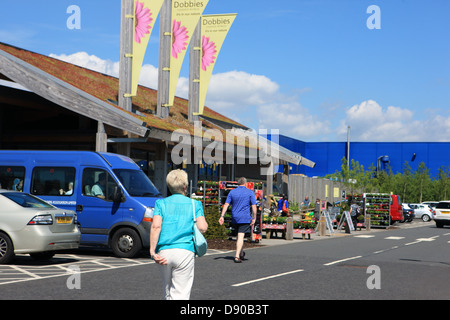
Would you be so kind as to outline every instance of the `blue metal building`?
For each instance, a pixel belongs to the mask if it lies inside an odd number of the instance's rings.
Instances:
[[[413,171],[417,169],[420,163],[424,162],[429,171],[430,176],[436,176],[440,167],[450,167],[450,142],[350,142],[350,159],[354,159],[367,170],[372,165],[381,169],[392,168],[393,173],[402,172],[406,161]],[[290,165],[290,174],[304,174],[309,177],[318,176],[320,177],[340,171],[342,158],[347,157],[347,142],[306,142],[294,139],[286,136],[280,135],[279,140],[280,145],[294,152],[296,152],[316,163],[314,168],[303,166]]]

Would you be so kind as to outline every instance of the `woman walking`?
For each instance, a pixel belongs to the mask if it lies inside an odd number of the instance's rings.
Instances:
[[[160,199],[156,201],[150,237],[150,253],[155,262],[160,265],[160,269],[163,283],[163,298],[166,300],[189,300],[194,277],[194,264],[195,250],[193,240],[193,228],[194,224],[192,200],[185,196],[188,184],[188,177],[186,172],[182,170],[173,170],[167,176],[166,180],[168,187],[172,194],[171,196],[164,199]],[[195,214],[197,227],[201,232],[205,232],[208,226],[204,216],[202,204],[198,201],[194,200]]]

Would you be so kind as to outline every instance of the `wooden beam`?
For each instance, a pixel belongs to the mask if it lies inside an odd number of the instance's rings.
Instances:
[[[133,116],[71,85],[49,74],[44,71],[25,62],[1,50],[0,51],[0,72],[9,78],[22,85],[38,95],[44,98],[72,111],[90,118],[135,134],[141,136],[145,136],[148,130],[145,123]]]

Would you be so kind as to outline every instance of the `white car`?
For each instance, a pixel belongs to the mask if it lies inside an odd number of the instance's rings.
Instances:
[[[75,249],[78,248],[80,240],[81,234],[77,226],[76,215],[74,211],[59,209],[38,198],[26,193],[4,190],[0,190],[0,264],[10,263],[16,254],[30,254],[31,257],[38,259],[50,259],[57,250]]]
[[[439,202],[440,201],[425,201],[427,202],[423,202],[420,204],[424,204],[430,206],[433,210]]]
[[[415,217],[418,218],[422,219],[425,222],[431,221],[432,218],[433,220],[433,212],[434,210],[429,206],[425,204],[409,204],[409,205],[413,210],[414,208]]]
[[[441,228],[445,225],[450,225],[450,201],[440,201],[436,207],[433,219],[434,218],[437,228]]]

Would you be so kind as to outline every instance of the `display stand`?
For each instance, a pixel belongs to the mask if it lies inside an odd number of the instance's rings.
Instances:
[[[334,234],[334,230],[330,215],[328,211],[322,211],[321,214],[319,221],[319,222],[316,228],[316,232],[319,232],[320,235],[324,235],[327,229],[330,235],[332,235]]]
[[[391,222],[390,209],[390,200],[391,198],[389,194],[375,193],[364,193],[364,210],[365,218],[370,220],[370,227],[382,227],[386,228],[390,226]]]
[[[355,228],[352,221],[349,211],[344,211],[341,217],[341,219],[338,225],[337,230],[341,230],[340,229],[343,225],[344,222],[346,222],[345,229],[346,227],[346,233],[351,233],[351,231],[355,231]]]

